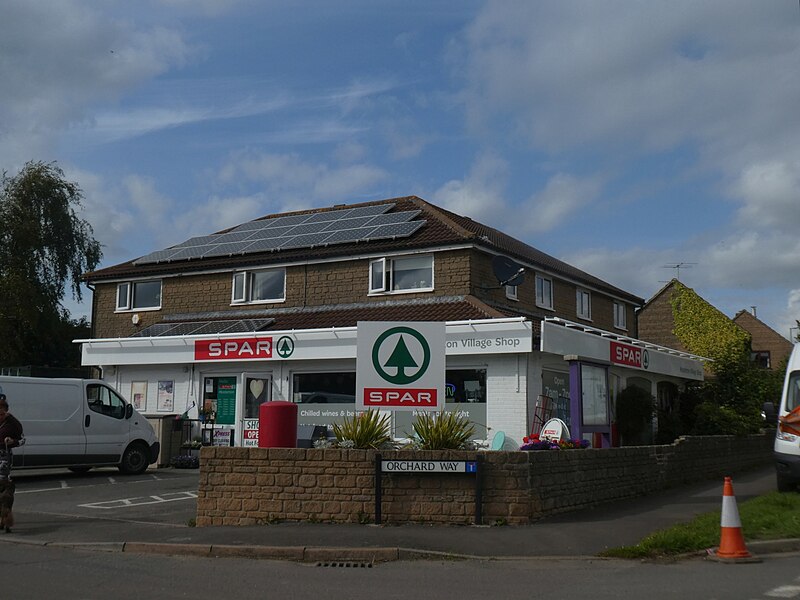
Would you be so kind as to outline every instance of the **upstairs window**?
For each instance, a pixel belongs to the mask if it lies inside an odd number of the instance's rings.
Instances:
[[[537,275],[536,278],[536,305],[541,308],[552,309],[553,307],[552,280],[543,276]]]
[[[373,294],[377,293],[411,291],[429,291],[433,289],[433,255],[419,256],[395,258],[383,258],[370,261],[369,284],[369,293]]]
[[[513,300],[518,300],[518,286],[506,285],[505,288],[506,298]]]
[[[157,309],[161,307],[161,280],[152,280],[149,281],[124,282],[117,285],[116,311],[150,309]]]
[[[576,295],[576,311],[578,318],[589,320],[591,319],[591,296],[589,291],[578,289]]]
[[[627,321],[626,317],[627,313],[625,304],[616,301],[613,303],[614,319],[614,327],[621,329],[627,329]]]
[[[285,300],[285,284],[286,274],[285,269],[269,269],[271,270],[243,271],[234,273],[232,287],[232,304],[240,304],[266,302],[281,302]]]

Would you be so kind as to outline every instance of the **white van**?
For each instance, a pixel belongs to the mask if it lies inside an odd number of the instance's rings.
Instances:
[[[778,412],[778,425],[774,447],[777,477],[777,487],[780,492],[793,491],[800,483],[800,344],[795,344],[789,360],[780,404]]]
[[[116,466],[125,474],[140,474],[156,461],[159,453],[159,444],[151,424],[127,402],[117,391],[101,380],[63,379],[0,376],[0,392],[6,395],[10,413],[20,421],[24,429],[25,444],[14,449],[14,468],[41,468],[66,467],[79,473],[96,466]]]

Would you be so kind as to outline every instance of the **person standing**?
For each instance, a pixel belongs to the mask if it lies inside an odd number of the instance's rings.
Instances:
[[[4,528],[6,533],[10,533],[14,523],[12,511],[14,500],[15,485],[10,475],[13,459],[12,448],[19,446],[23,437],[23,429],[21,424],[9,411],[9,406],[5,394],[0,392],[0,527]]]

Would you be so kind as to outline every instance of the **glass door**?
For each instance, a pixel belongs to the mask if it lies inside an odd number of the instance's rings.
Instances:
[[[251,447],[258,447],[258,434],[259,412],[261,404],[271,400],[271,375],[266,373],[242,373],[243,391],[241,395],[239,410],[239,427],[237,433],[236,445]]]

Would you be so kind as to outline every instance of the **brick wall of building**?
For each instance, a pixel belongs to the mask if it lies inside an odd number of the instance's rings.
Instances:
[[[226,311],[231,313],[302,306],[338,305],[360,302],[380,302],[399,297],[406,299],[461,295],[469,294],[470,250],[436,253],[434,260],[434,292],[394,294],[368,295],[369,259],[324,263],[288,267],[286,271],[286,300],[282,302],[231,306],[232,272],[200,274],[163,278],[161,310],[140,310],[115,313],[117,283],[97,284],[94,293],[96,315],[94,338],[126,337],[152,324],[161,322],[166,315]],[[141,318],[137,326],[132,323],[131,317],[134,312]]]
[[[719,478],[721,486],[723,477],[771,463],[772,457],[772,435],[756,435],[743,438],[720,436],[681,438],[671,445],[561,451],[510,452],[412,451],[382,452],[383,459],[422,460],[475,460],[477,455],[482,462],[483,523],[529,524],[546,515],[587,508],[605,502],[639,496],[690,482]],[[249,525],[283,520],[366,523],[375,521],[374,473],[376,451],[331,449],[277,449],[210,447],[202,449],[196,525]],[[382,478],[382,519],[384,523],[472,524],[475,505],[475,477],[468,474],[384,474]]]

